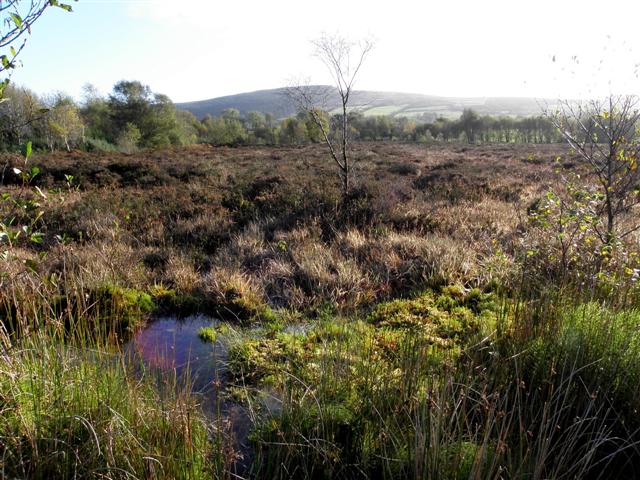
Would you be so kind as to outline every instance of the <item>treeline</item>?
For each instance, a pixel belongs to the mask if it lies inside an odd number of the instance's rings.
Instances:
[[[280,120],[271,115],[253,111],[242,116],[236,109],[227,109],[218,117],[209,116],[199,119],[189,112],[177,109],[168,96],[152,92],[150,88],[137,81],[119,81],[107,97],[102,96],[91,86],[86,86],[81,102],[77,103],[70,97],[60,93],[42,97],[25,88],[9,86],[5,91],[5,99],[0,105],[0,150],[12,150],[30,140],[36,147],[50,150],[79,148],[94,150],[133,152],[138,149],[177,146],[199,143],[218,145],[294,145],[323,141],[322,131],[306,112]],[[481,116],[467,108],[458,119],[439,118],[429,123],[405,117],[367,116],[355,111],[349,114],[349,126],[351,137],[359,141],[456,142],[481,143],[553,143],[561,140],[558,131],[549,120],[543,116],[522,118]],[[339,129],[339,117],[325,112],[318,112],[326,130]]]
[[[112,92],[106,97],[100,96],[92,86],[85,87],[82,101],[78,104],[69,96],[59,93],[41,98],[29,89],[10,86],[5,90],[4,100],[0,105],[0,147],[6,150],[20,145],[29,140],[37,147],[53,150],[63,148],[68,150],[81,147],[90,150],[110,150],[133,151],[139,148],[151,148],[190,144],[198,141],[198,121],[192,114],[178,110],[170,99],[165,95],[154,93],[146,86],[136,81],[121,81],[114,86]]]
[[[562,141],[561,135],[551,121],[543,116],[515,118],[508,117],[481,116],[467,108],[458,119],[439,118],[430,123],[423,123],[407,117],[377,116],[366,116],[359,112],[350,112],[348,122],[351,138],[357,141],[399,141],[429,143],[438,142],[491,143],[556,143]],[[322,141],[322,132],[308,114],[301,112],[296,116],[277,121],[270,115],[257,112],[250,112],[243,118],[237,110],[225,110],[219,118],[207,117],[202,121],[204,134],[200,140],[208,143],[229,145],[242,144],[293,145]],[[340,116],[336,115],[331,116],[326,112],[320,112],[322,121],[329,131],[335,132],[341,128]]]
[[[486,115],[481,116],[471,109],[465,109],[460,117],[455,120],[440,118],[431,123],[424,123],[416,126],[412,139],[418,141],[431,141],[481,143],[557,143],[563,141],[562,137],[550,119],[542,115],[533,117],[515,117],[503,116],[497,117]]]

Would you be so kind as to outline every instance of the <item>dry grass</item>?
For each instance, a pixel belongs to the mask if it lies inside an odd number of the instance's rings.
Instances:
[[[304,309],[328,302],[345,309],[352,309],[426,285],[459,282],[471,285],[486,285],[495,274],[505,278],[517,277],[514,261],[526,222],[526,207],[558,181],[556,157],[567,153],[559,146],[422,146],[406,144],[356,144],[358,186],[350,205],[340,206],[339,182],[322,146],[263,148],[219,148],[196,146],[172,150],[143,152],[133,155],[115,153],[89,154],[75,152],[36,156],[33,162],[43,169],[35,181],[43,188],[59,186],[64,192],[64,202],[46,204],[45,246],[20,253],[35,258],[39,249],[48,255],[38,268],[43,276],[69,271],[87,288],[107,282],[143,290],[157,284],[187,294],[208,291],[214,277],[239,275],[251,284],[256,296],[273,305]],[[65,190],[64,173],[73,173],[78,188]],[[61,248],[54,235],[63,236],[67,245]]]

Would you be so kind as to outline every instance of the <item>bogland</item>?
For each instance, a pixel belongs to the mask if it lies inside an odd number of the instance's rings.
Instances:
[[[630,236],[615,242],[601,239],[594,180],[577,155],[562,145],[476,145],[364,142],[353,144],[354,186],[346,196],[322,145],[230,148],[199,145],[126,153],[61,152],[3,156],[2,217],[6,219],[0,268],[0,473],[9,478],[238,478],[633,478],[640,468],[638,390],[640,375],[637,242]]]

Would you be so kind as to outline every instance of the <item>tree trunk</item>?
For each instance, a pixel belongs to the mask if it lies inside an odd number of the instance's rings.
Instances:
[[[615,223],[615,216],[613,210],[612,200],[610,195],[611,194],[607,193],[605,198],[607,214],[607,221],[606,244],[611,245],[614,239]]]
[[[342,102],[343,109],[342,128],[342,153],[344,169],[343,188],[343,197],[347,197],[349,193],[350,185],[350,169],[348,151],[348,142],[347,138],[348,126],[347,107],[347,103],[348,99],[343,95]]]

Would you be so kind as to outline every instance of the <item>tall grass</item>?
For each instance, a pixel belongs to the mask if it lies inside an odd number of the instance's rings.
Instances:
[[[256,438],[260,461],[255,470],[260,478],[435,478],[458,479],[519,478],[633,478],[640,467],[640,423],[637,419],[640,364],[637,327],[640,321],[640,313],[629,310],[618,314],[596,304],[569,305],[568,301],[560,308],[547,308],[557,316],[537,319],[547,332],[520,324],[531,316],[507,303],[497,327],[490,335],[479,334],[461,350],[437,347],[414,331],[399,336],[386,329],[373,331],[352,321],[321,326],[302,340],[289,340],[316,350],[304,360],[293,360],[295,349],[289,350],[289,362],[279,359],[283,366],[283,409],[280,415],[266,419]]]
[[[0,402],[2,413],[0,417],[0,475],[4,478],[211,478],[213,470],[207,426],[187,390],[168,385],[159,390],[146,378],[136,378],[127,366],[122,355],[84,346],[79,348],[54,339],[47,333],[38,332],[5,349],[0,361]]]
[[[150,297],[142,292],[103,282],[90,284],[81,275],[71,272],[59,277],[54,284],[36,272],[25,270],[6,275],[0,298],[1,321],[0,340],[0,478],[128,478],[227,478],[231,461],[221,453],[227,445],[217,441],[224,436],[206,418],[192,394],[189,382],[183,383],[170,373],[157,378],[123,352],[123,340],[129,338],[152,306]]]

